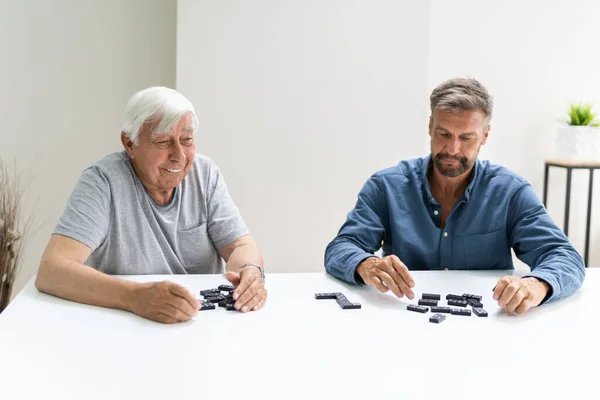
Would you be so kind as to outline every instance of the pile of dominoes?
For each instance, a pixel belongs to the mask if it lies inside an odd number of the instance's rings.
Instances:
[[[218,288],[202,290],[199,294],[205,298],[201,300],[201,304],[200,311],[207,310],[212,310],[216,309],[217,303],[219,307],[223,307],[229,311],[234,311],[236,310],[234,306],[236,300],[233,299],[233,294],[235,287],[231,285],[219,285]]]
[[[436,313],[428,319],[430,322],[439,323],[447,319],[444,314],[448,314],[466,316],[471,316],[471,310],[466,307],[471,306],[473,313],[479,317],[487,317],[488,313],[483,309],[482,296],[478,295],[465,293],[462,295],[449,294],[446,296],[447,306],[439,306],[438,303],[441,299],[441,294],[422,293],[422,298],[418,300],[418,305],[410,304],[407,307],[408,310],[422,313],[427,313],[431,307],[431,312]],[[449,307],[452,306],[459,308]]]

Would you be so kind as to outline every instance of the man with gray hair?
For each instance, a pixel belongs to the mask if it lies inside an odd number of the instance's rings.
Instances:
[[[492,297],[508,312],[524,313],[532,307],[570,295],[581,286],[585,276],[584,262],[568,239],[551,219],[530,185],[522,178],[503,167],[478,159],[480,148],[486,143],[490,130],[493,102],[485,87],[473,79],[458,78],[444,82],[434,89],[430,98],[431,111],[429,130],[431,154],[426,157],[400,162],[397,166],[380,171],[371,176],[359,194],[357,203],[336,237],[328,246],[325,253],[326,270],[331,274],[350,283],[374,286],[383,293],[390,290],[397,296],[413,299],[415,282],[409,270],[474,270],[481,269],[500,270],[513,269],[511,249],[532,271],[522,277],[506,276],[499,278]],[[381,247],[383,251],[383,258],[373,256]]]
[[[38,290],[77,302],[126,310],[159,322],[170,323],[189,320],[198,312],[200,303],[188,290],[172,282],[137,283],[117,278],[111,275],[146,274],[194,274],[223,272],[222,259],[226,262],[226,278],[236,286],[234,292],[235,308],[243,312],[261,309],[266,300],[262,255],[229,194],[222,175],[212,159],[196,153],[194,134],[198,124],[194,108],[184,96],[175,90],[163,87],[151,87],[134,94],[127,102],[121,135],[124,151],[111,154],[83,171],[42,257],[36,281]]]

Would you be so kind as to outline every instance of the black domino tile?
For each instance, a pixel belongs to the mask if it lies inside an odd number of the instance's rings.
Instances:
[[[479,317],[487,317],[488,315],[488,313],[482,308],[478,307],[474,307],[473,309],[473,313]]]
[[[482,300],[482,296],[480,295],[465,293],[462,296],[466,299],[474,299],[480,301]]]
[[[466,300],[461,300],[450,299],[446,301],[449,306],[451,306],[466,307],[468,304]]]
[[[407,310],[421,313],[425,313],[429,311],[429,308],[424,306],[410,304],[407,306]]]
[[[346,303],[340,306],[342,307],[340,308],[345,309],[361,309],[361,304],[359,303]]]
[[[468,304],[472,306],[472,307],[481,308],[483,307],[483,305],[479,300],[472,298],[467,298],[467,300]]]
[[[437,300],[441,300],[441,295],[439,294],[423,293],[422,295],[422,299]]]
[[[451,309],[451,315],[457,315],[470,316],[471,314],[471,310],[467,309],[463,309],[455,308]]]
[[[434,313],[449,313],[451,312],[451,308],[450,307],[438,306],[436,307],[431,307],[431,312]]]
[[[216,309],[216,305],[212,303],[208,302],[202,302],[199,311],[210,310],[214,310]]]
[[[315,293],[315,299],[321,300],[322,299],[336,299],[338,293]]]
[[[211,303],[218,303],[224,300],[226,300],[226,297],[224,296],[215,296],[213,297],[206,297],[204,300]]]
[[[446,319],[446,316],[442,314],[435,314],[429,318],[429,321],[433,323],[440,323]]]
[[[220,295],[220,290],[216,289],[206,289],[208,290],[204,290],[200,291],[200,295],[205,296],[215,295],[214,296]]]
[[[439,305],[437,300],[425,299],[419,299],[418,301],[418,305],[434,307]]]
[[[233,292],[235,289],[236,288],[232,285],[219,285],[218,288],[219,291],[229,292]]]
[[[448,294],[446,297],[446,300],[451,300],[449,299],[456,300],[466,300],[463,296],[459,295],[452,294]]]

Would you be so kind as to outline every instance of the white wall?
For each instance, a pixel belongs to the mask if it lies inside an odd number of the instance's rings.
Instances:
[[[429,3],[418,0],[323,1],[319,0],[297,1],[259,0],[249,2],[180,0],[178,4],[177,45],[177,87],[195,104],[200,122],[198,151],[212,157],[223,171],[231,193],[254,236],[262,248],[269,271],[322,271],[325,246],[334,237],[354,203],[358,192],[368,177],[377,170],[394,165],[403,158],[425,155],[427,151],[427,63]]]
[[[554,156],[556,120],[566,114],[569,102],[582,100],[594,102],[600,112],[600,54],[597,50],[597,43],[600,36],[600,2],[589,0],[574,2],[539,0],[522,1],[516,0],[485,2],[474,0],[431,0],[429,71],[429,91],[442,80],[456,76],[472,76],[482,81],[494,96],[496,102],[490,139],[482,152],[482,157],[507,166],[528,179],[541,197],[543,188],[543,160]],[[586,172],[574,172],[573,179],[569,235],[574,245],[583,255],[588,176]],[[559,226],[563,227],[565,170],[551,170],[548,210]],[[590,266],[600,266],[600,215],[596,212],[592,217]],[[596,194],[592,212],[600,206],[600,174],[595,173]]]
[[[120,124],[125,102],[132,93],[147,86],[158,84],[175,86],[175,66],[176,2],[164,0],[15,0],[0,1],[0,49],[2,56],[0,67],[0,157],[10,164],[15,159],[23,173],[30,181],[27,209],[37,200],[36,222],[42,226],[27,244],[21,273],[16,283],[13,295],[36,273],[42,251],[57,220],[62,213],[69,195],[81,171],[91,163],[111,152],[120,150]]]

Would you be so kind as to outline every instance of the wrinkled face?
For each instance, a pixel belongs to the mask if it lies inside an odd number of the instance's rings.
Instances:
[[[184,178],[191,168],[195,152],[195,143],[193,134],[191,113],[186,113],[175,125],[171,132],[158,132],[151,134],[157,123],[145,123],[139,135],[139,145],[134,145],[132,141],[122,134],[122,141],[130,157],[136,173],[150,194],[154,192],[170,193]]]
[[[486,142],[490,127],[485,125],[485,113],[481,110],[474,110],[458,112],[447,110],[436,110],[430,119],[429,128],[431,156],[436,168],[444,177],[457,177],[471,170],[479,153],[481,146]]]

